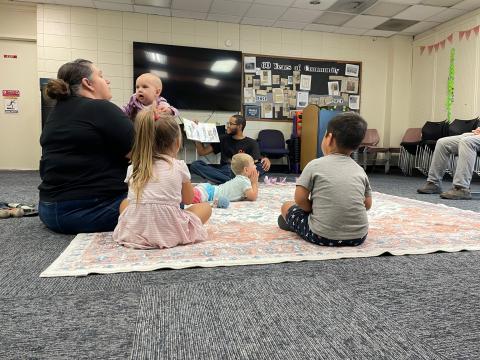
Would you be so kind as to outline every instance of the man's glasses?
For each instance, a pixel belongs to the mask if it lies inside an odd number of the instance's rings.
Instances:
[[[226,124],[227,127],[236,126],[237,124],[236,123],[228,122]]]

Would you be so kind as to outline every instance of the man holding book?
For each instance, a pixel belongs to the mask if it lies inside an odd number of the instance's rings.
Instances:
[[[215,184],[220,184],[230,180],[234,176],[231,170],[231,158],[238,153],[245,153],[250,155],[255,160],[257,169],[260,175],[264,175],[270,168],[270,160],[266,157],[261,156],[259,146],[256,140],[248,137],[243,134],[246,125],[246,121],[244,117],[240,115],[233,115],[227,123],[226,134],[220,137],[220,142],[205,145],[199,142],[195,142],[197,153],[201,156],[207,155],[212,153],[221,154],[220,167],[218,167],[208,164],[202,160],[196,160],[190,166],[190,172],[202,177]]]

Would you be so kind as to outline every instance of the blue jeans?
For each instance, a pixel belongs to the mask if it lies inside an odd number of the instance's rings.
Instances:
[[[232,173],[230,164],[225,164],[219,167],[215,167],[206,163],[202,160],[196,160],[190,164],[190,169],[191,173],[198,175],[214,184],[222,184],[236,176]],[[256,166],[261,176],[265,174],[265,171],[263,170],[261,162],[257,162]]]
[[[53,202],[40,201],[38,210],[41,221],[50,229],[58,233],[71,234],[113,231],[118,221],[120,203],[126,198],[127,194],[125,193],[116,197],[107,199],[95,199],[73,200]]]

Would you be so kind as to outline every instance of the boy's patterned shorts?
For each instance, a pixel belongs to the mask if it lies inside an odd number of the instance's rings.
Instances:
[[[364,241],[366,239],[367,235],[361,238],[348,240],[333,240],[322,237],[317,235],[310,230],[308,223],[308,218],[309,214],[304,211],[299,207],[297,205],[293,205],[288,211],[286,221],[288,225],[293,231],[299,235],[305,240],[312,243],[319,245],[330,246],[356,246],[361,245]]]

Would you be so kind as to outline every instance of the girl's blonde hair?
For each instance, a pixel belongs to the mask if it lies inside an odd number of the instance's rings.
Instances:
[[[137,203],[140,199],[144,188],[147,183],[153,176],[153,168],[154,160],[160,159],[165,161],[170,162],[169,156],[174,156],[174,149],[177,139],[181,140],[181,133],[180,128],[173,116],[162,113],[157,113],[153,107],[148,107],[137,114],[135,121],[135,137],[131,155],[131,161],[133,169],[132,175],[130,181],[130,185],[136,194]]]

